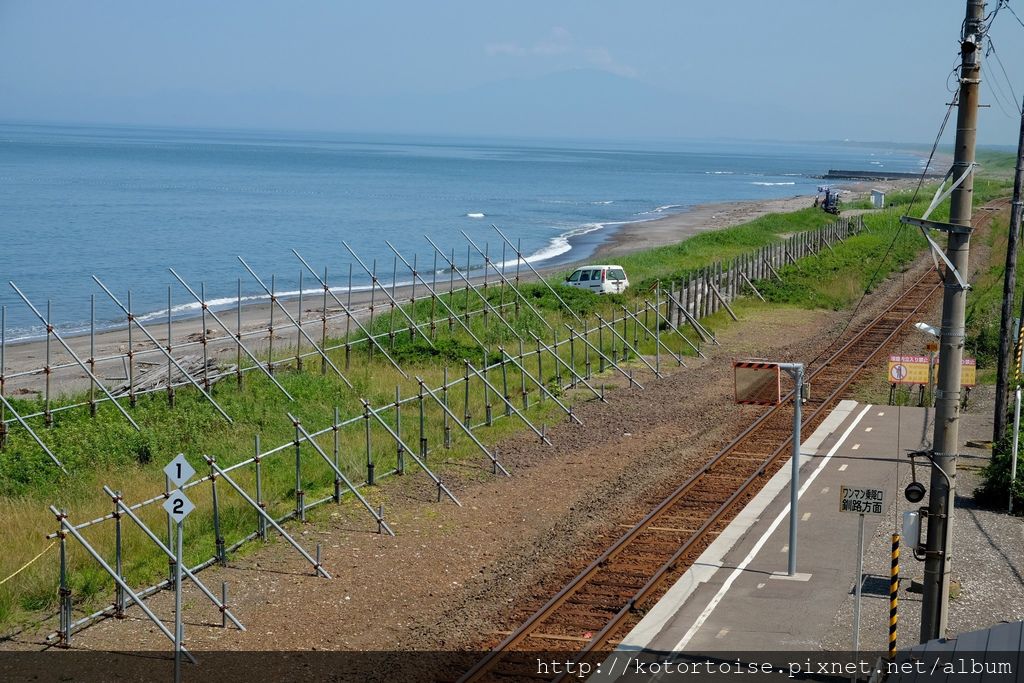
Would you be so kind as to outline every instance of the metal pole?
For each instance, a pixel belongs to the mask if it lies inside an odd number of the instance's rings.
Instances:
[[[296,323],[297,333],[295,354],[296,370],[301,372],[303,368],[302,351],[302,326],[303,304],[303,273],[300,268],[298,282],[298,297],[296,315]],[[320,347],[323,348],[323,342]]]
[[[204,390],[208,392],[210,388],[209,373],[209,357],[207,331],[207,305],[204,303],[201,307],[201,327],[200,340],[202,348],[203,364],[203,368],[202,372],[203,376],[202,383]],[[201,281],[200,286],[201,296],[206,302],[205,287],[205,283]],[[129,320],[129,330],[131,323]]]
[[[183,644],[183,625],[181,612],[182,608],[181,589],[182,580],[183,544],[182,538],[183,522],[177,521],[177,537],[175,579],[175,620],[174,641],[175,647],[174,670],[174,677],[175,683],[179,683],[181,679],[181,655]]]
[[[890,604],[889,627],[888,654],[890,660],[895,659],[897,648],[898,606],[898,597],[900,578],[899,558],[900,554],[900,534],[894,533],[892,536],[890,586]]]
[[[997,442],[1005,435],[1009,381],[1011,328],[1013,324],[1011,308],[1015,297],[1017,250],[1022,205],[1021,192],[1024,175],[1024,114],[1022,114],[1019,136],[1017,162],[1014,183],[1004,276],[1003,298],[1001,313],[1000,335],[994,416],[993,442]]]
[[[242,353],[242,346],[241,342],[242,338],[241,291],[241,278],[237,278],[236,321],[236,331],[235,335],[236,343],[236,379],[238,387],[242,387],[243,382]]]
[[[67,578],[67,550],[66,533],[60,524],[58,533],[60,548],[59,593],[59,610],[61,643],[61,647],[70,647],[72,626],[71,593]],[[60,514],[66,516],[65,511],[61,509]]]
[[[216,474],[211,467],[210,474],[213,518],[213,526],[215,542],[215,554],[221,566],[226,566],[226,561],[225,540],[221,532],[219,501],[216,478]]]
[[[298,427],[296,424],[295,431],[294,447],[295,449],[295,488],[296,506],[295,510],[297,518],[304,523],[305,515],[304,492],[302,488],[301,467],[301,441]]]
[[[395,429],[399,436],[402,434],[401,420],[401,389],[400,385],[396,385],[395,394]],[[404,444],[400,438],[397,441],[396,466],[395,473],[400,475],[404,473]]]
[[[1021,388],[1018,386],[1015,392],[1015,400],[1012,443],[1011,464],[1009,492],[1008,513],[1013,514],[1014,488],[1016,477],[1019,442],[1019,434],[1021,410]]]
[[[952,483],[956,475],[961,387],[961,365],[964,346],[966,290],[959,285],[958,273],[967,273],[972,208],[977,112],[983,48],[985,0],[968,0],[961,46],[962,56],[955,156],[952,172],[954,177],[965,175],[964,180],[951,195],[950,222],[968,229],[949,233],[946,255],[953,268],[946,268],[940,343],[938,388],[935,403],[936,414],[933,441],[934,457],[931,475],[920,638],[922,642],[942,637],[945,633],[949,598],[949,574],[951,566],[951,533],[954,492]]]
[[[121,514],[118,502],[120,498],[120,492],[115,492],[113,516],[115,523],[115,571],[119,577],[124,578],[123,565],[123,552]],[[115,591],[115,609],[114,616],[118,619],[123,619],[125,615],[124,613],[125,605],[123,589],[118,585]]]
[[[795,385],[793,397],[794,408],[791,465],[791,486],[789,532],[788,561],[788,575],[794,577],[797,571],[798,513],[800,478],[800,460],[802,417],[802,389],[804,373],[804,367],[802,363],[779,363],[778,367],[792,377]]]
[[[321,348],[326,348],[327,344],[328,324],[327,319],[328,305],[327,296],[329,291],[328,280],[328,271],[326,265],[324,269],[323,286],[322,313],[321,318]],[[327,365],[324,359],[321,357],[321,375],[327,375]]]
[[[167,367],[167,396],[169,408],[173,408],[175,403],[175,395],[172,377],[172,365],[171,356],[173,348],[172,309],[172,289],[170,284],[167,289],[167,337],[166,350],[168,358]]]
[[[855,598],[854,613],[853,636],[853,649],[855,657],[859,654],[860,632],[861,603],[863,568],[864,536],[865,514],[859,514],[858,531],[857,556],[857,572],[855,578]]]
[[[339,413],[339,409],[336,405],[334,409],[332,429],[333,433],[333,459],[334,469],[340,471],[340,431],[339,424],[340,418]],[[341,497],[341,480],[336,472],[334,480],[334,503],[340,503]]]

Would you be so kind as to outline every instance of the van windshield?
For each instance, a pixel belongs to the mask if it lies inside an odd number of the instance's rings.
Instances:
[[[625,280],[626,278],[624,271],[620,268],[613,268],[608,270],[607,278],[610,280]]]

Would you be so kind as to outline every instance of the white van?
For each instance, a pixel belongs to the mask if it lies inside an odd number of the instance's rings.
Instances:
[[[566,278],[565,285],[587,289],[598,294],[622,293],[630,285],[624,270],[620,265],[588,265],[576,269]]]

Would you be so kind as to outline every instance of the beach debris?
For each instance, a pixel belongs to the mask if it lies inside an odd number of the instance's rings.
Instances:
[[[210,358],[204,361],[203,356],[195,355],[176,359],[178,363],[192,378],[200,380],[205,369],[211,385],[225,376],[231,375],[237,367],[233,365],[226,368],[219,367],[217,360]],[[166,386],[168,382],[168,363],[146,363],[147,367],[139,372],[134,381],[134,393],[142,393]],[[171,366],[170,382],[175,385],[185,383],[189,381],[183,372],[176,367]],[[132,385],[126,381],[111,390],[113,396],[121,396],[128,395]]]

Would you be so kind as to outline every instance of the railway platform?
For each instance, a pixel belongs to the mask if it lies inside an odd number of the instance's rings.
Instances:
[[[821,651],[825,634],[834,628],[840,610],[848,609],[857,571],[858,515],[839,511],[841,486],[884,489],[884,514],[865,516],[865,543],[877,543],[876,530],[889,543],[888,533],[897,528],[906,504],[902,491],[911,473],[907,452],[927,447],[931,440],[935,411],[919,408],[866,405],[843,400],[801,446],[797,575],[787,576],[791,468],[788,461],[624,639],[603,663],[596,680],[641,680],[624,663],[656,653],[717,653],[728,660],[727,653]],[[872,587],[875,617],[862,620],[862,634],[870,628],[874,635],[861,638],[862,650],[877,650],[884,641],[888,612],[888,577],[865,575],[861,577],[866,600]],[[962,415],[960,441],[989,438],[992,422],[980,416]],[[922,571],[904,545],[904,580]],[[917,467],[917,479],[927,485],[931,470],[923,460]]]

